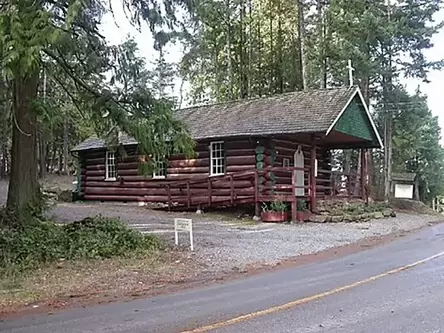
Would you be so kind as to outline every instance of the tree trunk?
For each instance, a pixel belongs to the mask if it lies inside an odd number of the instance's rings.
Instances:
[[[229,81],[229,100],[234,100],[234,77],[232,61],[232,55],[231,34],[231,27],[230,6],[230,0],[226,0],[227,20],[227,24],[226,29],[227,29],[226,33],[227,33],[226,37],[227,57]]]
[[[325,48],[325,40],[324,36],[325,30],[324,18],[323,9],[323,0],[317,0],[317,15],[318,17],[317,28],[319,48],[319,64],[320,68],[319,75],[319,79],[320,81],[319,86],[321,89],[326,88],[326,83]]]
[[[38,174],[40,178],[44,178],[46,174],[46,142],[45,142],[43,133],[38,134],[38,149],[39,157],[38,155],[39,163],[39,172]]]
[[[36,114],[32,109],[31,103],[37,97],[38,71],[29,76],[22,78],[17,78],[13,83],[13,117],[12,140],[12,152],[11,173],[8,192],[7,207],[15,209],[18,217],[22,220],[28,216],[30,208],[35,209],[35,206],[40,198],[37,170],[37,151],[36,142],[37,132],[36,128],[37,124],[37,118]]]
[[[277,45],[278,59],[277,76],[276,74],[277,79],[278,89],[279,93],[283,93],[284,89],[283,66],[283,60],[282,56],[284,51],[283,50],[282,23],[282,19],[281,0],[278,0],[278,26]]]
[[[299,27],[299,35],[300,51],[301,69],[301,73],[303,88],[304,91],[305,89],[306,91],[308,82],[306,66],[306,45],[305,47],[306,40],[305,42],[306,36],[305,30],[304,9],[304,4],[303,0],[299,0],[297,1],[298,5]]]
[[[65,115],[64,123],[63,142],[63,172],[66,176],[70,174],[69,165],[69,119],[67,115]]]

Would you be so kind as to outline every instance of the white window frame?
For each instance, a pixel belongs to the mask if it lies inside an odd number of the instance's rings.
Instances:
[[[283,167],[289,167],[291,166],[290,162],[290,158],[283,158],[283,162],[282,163]]]
[[[162,159],[163,160],[154,159],[154,168],[152,176],[153,179],[165,179],[167,174],[167,161]],[[163,166],[164,174],[157,174],[158,166],[160,164],[164,165]]]
[[[210,176],[217,176],[224,175],[226,172],[225,150],[225,148],[224,141],[212,141],[214,142],[210,142],[210,157],[209,155],[210,161]],[[221,144],[222,144],[222,157],[214,157],[213,159],[214,146]],[[216,160],[223,160],[223,172],[218,172],[214,173],[213,171],[213,167],[216,166],[216,167],[221,165],[215,165]]]
[[[116,156],[114,151],[106,151],[105,160],[105,169],[106,173],[105,177],[105,181],[116,181],[117,177],[117,169]],[[109,168],[111,167],[114,166],[114,177],[110,177],[110,170]],[[112,163],[114,164],[110,164],[110,161],[114,162]],[[113,154],[112,155],[112,156],[109,155]]]

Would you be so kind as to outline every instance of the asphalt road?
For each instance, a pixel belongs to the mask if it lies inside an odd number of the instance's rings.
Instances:
[[[436,225],[416,234],[408,235],[388,244],[333,260],[284,269],[227,283],[155,298],[81,309],[75,309],[51,315],[42,315],[17,319],[0,323],[0,332],[20,333],[29,332],[37,333],[58,332],[126,332],[130,333],[185,332],[293,332],[360,332],[365,333],[384,332],[409,333],[444,332],[444,225]]]

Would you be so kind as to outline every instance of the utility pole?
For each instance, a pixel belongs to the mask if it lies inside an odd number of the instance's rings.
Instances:
[[[393,118],[392,114],[389,110],[389,101],[392,91],[392,43],[391,38],[386,49],[387,63],[383,77],[383,87],[384,109],[385,116],[384,123],[384,199],[386,202],[389,200],[391,192],[392,157],[392,138]],[[387,0],[387,13],[388,23],[390,26],[391,20],[391,7],[390,0]]]

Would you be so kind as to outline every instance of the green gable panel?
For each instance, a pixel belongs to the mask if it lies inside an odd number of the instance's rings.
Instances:
[[[367,140],[376,142],[377,140],[376,136],[363,106],[359,103],[356,97],[349,105],[345,111],[341,116],[337,122],[333,129],[339,132]]]

